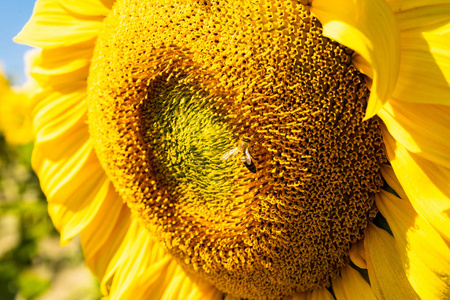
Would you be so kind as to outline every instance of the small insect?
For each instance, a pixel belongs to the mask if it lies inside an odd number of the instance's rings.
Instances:
[[[256,173],[256,167],[254,163],[253,162],[252,157],[249,150],[250,139],[246,137],[244,137],[239,140],[237,147],[227,151],[222,155],[221,160],[227,160],[230,158],[234,158],[239,155],[243,155],[240,158],[241,162],[245,165],[250,172],[255,173]]]

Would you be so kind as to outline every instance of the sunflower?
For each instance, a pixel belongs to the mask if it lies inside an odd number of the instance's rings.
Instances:
[[[3,75],[0,69],[0,130],[4,135],[7,142],[12,145],[18,145],[30,143],[33,141],[33,135],[31,115],[31,98],[37,86],[35,81],[33,78],[29,78],[22,86],[10,86],[10,82]],[[32,62],[38,54],[36,50],[30,50],[25,55],[25,71],[28,72]]]
[[[352,299],[442,299],[450,297],[450,195],[449,191],[450,143],[449,110],[450,100],[450,1],[361,0],[239,1],[39,0],[30,20],[15,40],[43,49],[31,72],[41,87],[34,97],[34,123],[36,134],[33,164],[48,200],[48,211],[61,236],[62,245],[80,233],[87,267],[100,279],[102,294],[112,299]]]

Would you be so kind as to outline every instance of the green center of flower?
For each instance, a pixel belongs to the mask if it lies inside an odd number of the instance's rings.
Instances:
[[[351,64],[352,51],[322,36],[321,24],[297,1],[161,1],[118,0],[97,42],[89,79],[89,124],[99,159],[117,189],[132,210],[189,274],[209,281],[222,291],[244,298],[277,298],[328,285],[330,281],[348,261],[348,251],[352,243],[361,239],[368,222],[376,212],[373,196],[381,188],[380,163],[384,161],[383,146],[377,120],[362,121],[369,93],[362,76]]]
[[[208,106],[204,96],[196,94],[186,86],[180,84],[171,86],[163,82],[163,85],[155,87],[148,91],[147,98],[152,100],[142,103],[144,132],[143,141],[152,156],[152,172],[159,173],[160,180],[165,182],[167,190],[171,191],[174,198],[182,199],[185,206],[197,211],[201,209],[214,213],[217,209],[226,207],[233,198],[232,192],[234,188],[232,182],[237,170],[225,165],[220,158],[221,151],[233,143],[231,128],[216,115]]]

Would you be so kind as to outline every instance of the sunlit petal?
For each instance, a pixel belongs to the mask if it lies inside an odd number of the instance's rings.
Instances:
[[[369,102],[366,112],[366,119],[375,115],[388,99],[395,87],[399,71],[400,57],[400,45],[399,34],[394,16],[388,5],[382,0],[355,1],[347,0],[343,1],[325,0],[314,0],[312,3],[311,11],[322,23],[325,35],[354,50],[372,67],[373,80]]]
[[[401,46],[401,58],[399,78],[392,96],[394,100],[418,103],[425,103],[445,105],[449,105],[450,85],[450,51],[448,47],[448,41],[450,37],[450,2],[445,0],[435,1],[396,1],[387,1],[395,14],[400,32]]]
[[[33,15],[30,20],[21,31],[14,39],[16,42],[29,44],[35,47],[46,48],[55,48],[61,46],[68,46],[92,39],[96,37],[102,25],[103,17],[88,17],[74,16],[70,15],[66,9],[62,6],[58,0],[38,0],[36,4]],[[79,21],[83,18],[83,22]]]
[[[414,210],[408,200],[401,199],[390,193],[384,192],[377,194],[376,199],[377,206],[388,222],[394,236],[397,250],[407,277],[411,285],[419,296],[423,299],[447,299],[450,295],[450,250],[446,242],[437,231]]]
[[[114,258],[111,262],[102,285],[107,285],[107,278],[114,276],[114,280],[109,291],[111,295],[111,299],[146,299],[150,298],[161,299],[172,299],[176,298],[187,299],[221,299],[223,294],[206,282],[196,282],[189,278],[178,263],[165,253],[165,252],[150,236],[144,228],[140,225],[138,219],[132,222],[132,223],[121,245]]]
[[[74,85],[76,80],[84,81],[84,85],[86,85],[85,80],[87,77],[89,72],[88,70],[93,51],[92,42],[85,42],[74,46],[64,47],[60,47],[53,49],[44,49],[33,67],[31,71],[31,75],[40,82],[41,86],[56,85],[67,83],[70,87]],[[81,86],[75,86],[80,90],[81,90]]]
[[[102,278],[109,264],[121,243],[121,242],[129,228],[130,218],[130,212],[127,206],[123,202],[122,198],[118,195],[111,183],[108,192],[99,210],[95,217],[81,232],[81,241],[86,264],[98,278]]]
[[[405,271],[402,267],[402,262],[398,253],[395,240],[389,233],[371,224],[366,230],[365,245],[370,283],[373,290],[378,299],[420,299],[411,286],[406,276]]]
[[[435,164],[407,150],[404,146],[397,142],[387,130],[383,128],[383,135],[386,146],[388,158],[402,187],[404,190],[415,210],[439,231],[446,239],[450,241],[450,192],[449,188],[450,176],[450,170]]]
[[[447,138],[450,136],[450,127],[448,126],[450,119],[450,106],[446,106],[427,104],[419,104],[411,103],[407,105],[401,102],[390,100],[378,113],[391,134],[397,142],[407,149],[408,151],[442,166],[446,168],[450,168],[450,139]]]
[[[93,16],[107,16],[109,13],[115,0],[60,0],[60,4],[72,12],[80,15]]]

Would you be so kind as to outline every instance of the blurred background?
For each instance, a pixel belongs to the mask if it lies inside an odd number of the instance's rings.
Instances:
[[[38,180],[31,167],[31,159],[33,144],[32,125],[30,114],[32,107],[31,93],[37,86],[27,74],[28,65],[34,55],[32,48],[14,43],[12,39],[21,29],[31,16],[35,0],[0,0],[1,5],[0,14],[0,300],[34,299],[45,300],[56,299],[60,300],[77,299],[101,299],[98,283],[85,268],[79,240],[75,239],[65,247],[59,246],[59,237],[48,215],[45,197],[40,189]]]

